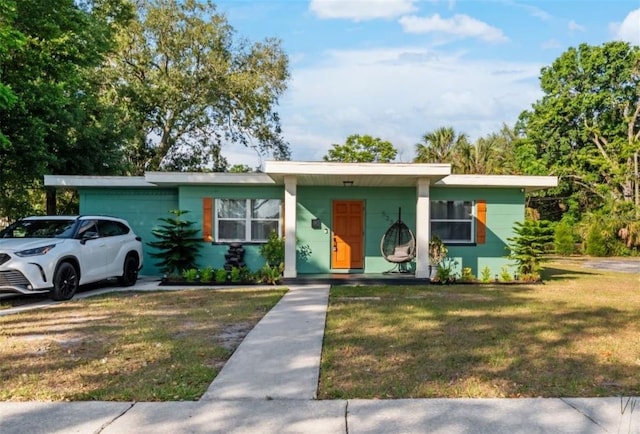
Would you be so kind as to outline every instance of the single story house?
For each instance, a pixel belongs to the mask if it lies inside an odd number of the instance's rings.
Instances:
[[[397,221],[400,209],[403,222],[413,231],[417,251],[409,267],[417,278],[429,278],[428,245],[432,235],[438,235],[448,247],[448,256],[455,259],[459,268],[470,267],[477,276],[485,266],[495,274],[511,262],[506,259],[508,239],[514,235],[514,223],[524,219],[526,192],[557,186],[557,177],[547,176],[453,175],[448,164],[298,162],[294,161],[267,161],[262,173],[208,173],[148,172],[139,177],[45,175],[45,186],[78,189],[80,214],[108,214],[126,218],[145,242],[153,241],[152,229],[173,209],[188,210],[184,219],[197,222],[203,241],[199,265],[222,268],[230,242],[241,242],[245,249],[245,262],[254,272],[266,262],[259,254],[259,247],[273,229],[285,239],[285,279],[307,274],[348,273],[381,273],[393,267],[381,252],[381,239],[389,227]],[[146,247],[143,274],[161,274]]]

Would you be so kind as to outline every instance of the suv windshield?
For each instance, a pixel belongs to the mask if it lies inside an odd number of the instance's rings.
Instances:
[[[0,232],[0,238],[72,238],[76,221],[74,220],[51,219],[51,220],[40,219],[38,220],[24,220],[16,222]]]

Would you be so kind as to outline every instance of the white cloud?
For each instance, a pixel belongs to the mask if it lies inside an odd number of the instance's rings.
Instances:
[[[310,11],[320,18],[327,19],[348,19],[356,21],[364,21],[374,19],[389,19],[416,11],[414,4],[415,0],[311,0],[309,7]]]
[[[640,45],[640,8],[629,13],[625,18],[622,23],[611,23],[610,28],[614,36],[614,39],[626,41],[635,44]]]
[[[279,111],[281,116],[285,138],[291,145],[293,158],[298,160],[321,160],[333,143],[343,143],[350,134],[368,134],[390,141],[400,150],[400,161],[411,161],[415,154],[414,147],[424,133],[442,126],[452,126],[458,131],[466,133],[473,139],[499,130],[503,122],[513,125],[520,113],[541,96],[537,78],[542,65],[495,60],[467,61],[462,53],[438,52],[420,47],[406,48],[385,48],[369,50],[348,50],[327,52],[319,65],[292,70],[293,80]]]
[[[563,47],[563,46],[560,42],[555,39],[550,39],[545,41],[541,44],[541,48],[545,50],[555,50]]]
[[[522,8],[526,10],[530,15],[543,21],[548,21],[552,19],[552,15],[540,8],[536,6],[529,5],[517,3],[508,3]]]
[[[407,16],[401,17],[399,21],[405,31],[409,33],[443,33],[453,35],[459,37],[473,37],[492,42],[505,42],[507,39],[501,30],[486,23],[466,15],[458,14],[449,19],[443,18],[438,14],[429,17]]]
[[[568,25],[568,29],[572,32],[579,31],[583,32],[587,30],[586,29],[584,26],[580,25],[574,20],[573,19],[569,21]]]

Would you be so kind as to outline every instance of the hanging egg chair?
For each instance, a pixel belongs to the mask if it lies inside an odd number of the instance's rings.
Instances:
[[[390,226],[382,237],[380,247],[382,255],[386,261],[396,264],[394,268],[385,273],[397,272],[402,273],[409,273],[406,264],[414,260],[416,243],[414,234],[405,223],[401,220],[401,207],[398,210],[398,220]]]

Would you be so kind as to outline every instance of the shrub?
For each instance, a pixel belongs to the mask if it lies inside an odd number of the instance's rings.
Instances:
[[[554,242],[555,252],[560,255],[567,256],[571,255],[574,251],[574,243],[573,232],[571,227],[568,223],[564,221],[560,221],[555,227],[554,232]]]
[[[273,267],[267,264],[259,271],[259,279],[261,283],[276,285],[280,282],[284,268],[284,265],[281,263],[278,267]]]
[[[236,283],[237,283],[241,282],[241,273],[240,268],[236,267],[233,267],[230,271],[230,278],[231,282]]]
[[[540,274],[536,273],[533,273],[529,274],[524,274],[520,277],[520,281],[529,283],[532,282],[539,282],[541,279]]]
[[[159,240],[147,243],[151,247],[155,248],[159,252],[150,253],[150,256],[161,260],[155,264],[166,274],[171,276],[174,272],[181,273],[186,270],[196,267],[196,260],[199,255],[200,239],[194,237],[200,230],[191,227],[195,222],[181,220],[181,216],[189,212],[180,210],[173,210],[168,211],[176,217],[160,218],[159,220],[165,223],[153,229],[152,234]]]
[[[226,283],[228,278],[228,274],[227,270],[223,269],[220,269],[215,271],[215,279],[216,283]]]
[[[241,282],[251,282],[255,281],[253,273],[250,271],[248,267],[244,266],[239,269],[239,277]]]
[[[509,282],[513,280],[513,278],[507,266],[503,266],[501,269],[500,276],[500,280],[504,282]]]
[[[599,257],[609,255],[609,250],[607,240],[605,236],[604,230],[599,223],[595,223],[590,226],[585,242],[586,246],[585,251],[587,255]]]
[[[459,263],[451,258],[445,258],[440,261],[437,267],[436,275],[434,281],[442,283],[451,283],[455,281],[457,276],[455,270],[455,268]]]
[[[480,278],[481,282],[485,283],[489,283],[490,282],[492,277],[490,268],[487,266],[486,266],[482,269],[481,273],[481,277]]]
[[[203,282],[209,282],[213,281],[214,275],[214,269],[210,266],[207,267],[201,270],[200,276],[200,280]]]
[[[472,269],[469,267],[465,267],[462,269],[462,273],[460,279],[463,282],[472,282],[476,280],[476,276],[472,273]]]
[[[198,278],[199,274],[197,269],[193,268],[186,270],[183,271],[182,276],[187,282],[194,282],[198,280]]]

